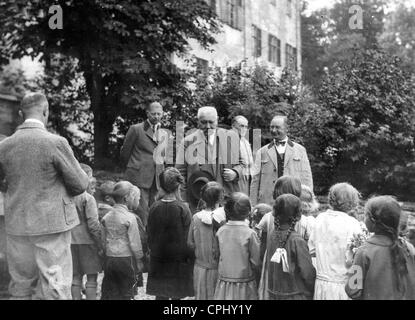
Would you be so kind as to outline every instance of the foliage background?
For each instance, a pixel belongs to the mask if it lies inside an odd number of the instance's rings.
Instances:
[[[415,129],[415,85],[414,78],[415,10],[398,3],[395,10],[385,13],[387,2],[382,0],[365,0],[365,30],[352,33],[347,25],[349,0],[340,0],[330,9],[324,9],[309,16],[302,14],[302,74],[297,74],[291,70],[283,70],[281,77],[276,77],[273,71],[261,65],[250,66],[244,61],[224,69],[212,67],[207,74],[198,74],[193,70],[180,70],[171,63],[170,54],[187,55],[187,37],[194,37],[207,48],[214,42],[214,34],[220,31],[220,25],[210,7],[202,0],[190,1],[181,9],[174,6],[174,1],[153,0],[136,6],[133,1],[123,1],[123,8],[109,0],[81,2],[73,0],[64,3],[72,13],[69,23],[79,29],[53,35],[45,25],[47,19],[37,10],[55,1],[0,1],[0,20],[3,24],[0,56],[6,63],[10,57],[44,54],[45,73],[29,82],[21,70],[11,70],[4,66],[0,76],[0,90],[20,96],[27,90],[43,89],[48,96],[52,110],[50,125],[52,129],[69,140],[78,158],[84,162],[95,163],[95,167],[119,171],[119,151],[126,132],[131,125],[146,118],[142,107],[150,100],[160,100],[167,114],[163,124],[174,133],[176,120],[186,121],[187,129],[196,127],[196,111],[202,105],[213,105],[218,109],[221,125],[229,128],[234,115],[241,114],[249,119],[250,127],[261,129],[263,145],[269,141],[268,123],[275,113],[287,114],[290,122],[290,136],[307,148],[312,167],[317,194],[324,194],[332,183],[348,180],[367,196],[377,193],[393,193],[403,200],[415,198],[415,153],[414,149]],[[95,10],[100,13],[86,25],[82,23],[87,14]],[[18,11],[24,7],[36,14],[30,19]],[[91,34],[85,39],[78,36],[86,31],[81,28],[89,28]],[[206,20],[205,24],[194,25],[195,17]],[[98,166],[97,159],[105,158]],[[98,80],[99,87],[92,86]],[[13,12],[9,17],[4,13]]]

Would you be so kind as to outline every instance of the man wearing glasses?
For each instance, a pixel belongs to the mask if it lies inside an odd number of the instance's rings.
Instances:
[[[247,138],[248,126],[248,120],[243,116],[239,115],[233,118],[232,125],[232,129],[237,132],[240,139],[240,147],[241,157],[244,164],[242,174],[239,178],[238,182],[240,191],[248,195],[249,197],[250,190],[251,172],[253,165],[253,158],[251,146]]]
[[[313,189],[313,182],[311,169],[306,150],[303,146],[290,140],[287,135],[288,129],[287,116],[277,115],[271,120],[270,130],[273,140],[272,142],[259,149],[256,155],[254,174],[252,179],[250,195],[252,207],[259,203],[266,203],[272,205],[274,200],[273,195],[274,186],[277,179],[284,175],[288,175],[296,177],[300,179],[301,183]]]
[[[164,170],[164,165],[158,164],[154,161],[153,154],[159,143],[160,132],[161,128],[161,121],[164,115],[162,105],[158,102],[152,102],[146,106],[146,110],[147,120],[141,123],[131,126],[128,131],[123,145],[121,149],[121,161],[126,166],[125,177],[126,179],[141,190],[140,208],[137,212],[145,226],[147,225],[148,215],[149,208],[155,200],[159,186],[158,175]]]

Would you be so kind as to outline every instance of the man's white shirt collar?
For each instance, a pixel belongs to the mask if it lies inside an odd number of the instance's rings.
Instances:
[[[44,123],[37,119],[29,118],[25,120],[24,123],[36,123],[42,125],[42,127],[45,127]]]
[[[215,140],[217,129],[210,129],[208,132],[208,141],[210,145],[214,145],[215,141]],[[203,134],[200,135],[202,136],[206,139],[204,132],[201,130],[199,131]]]
[[[214,145],[216,133],[216,129],[215,129],[213,130],[212,131],[212,132],[209,136],[209,141],[210,145]]]
[[[287,136],[283,139],[279,141],[283,141],[286,143],[283,146],[279,145],[275,145],[276,149],[279,154],[283,154],[285,153],[288,139],[288,136]]]
[[[153,130],[153,131],[157,131],[155,130],[159,129],[160,125],[160,123],[157,123],[153,125],[150,121],[150,120],[147,119],[147,121],[150,126]]]

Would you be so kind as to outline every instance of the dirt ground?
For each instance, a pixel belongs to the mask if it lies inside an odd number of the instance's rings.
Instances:
[[[146,272],[143,276],[143,287],[139,287],[137,291],[138,291],[137,295],[133,298],[136,300],[153,300],[156,298],[153,296],[147,295],[146,292],[147,274]],[[4,285],[0,285],[0,300],[8,300],[10,297],[7,291],[7,285],[3,284]],[[98,277],[97,299],[98,300],[100,299],[101,295],[101,286],[104,274],[101,272]],[[189,298],[185,298],[185,300],[190,300],[195,299],[192,297],[187,297]],[[85,299],[85,296],[83,296],[83,299]]]

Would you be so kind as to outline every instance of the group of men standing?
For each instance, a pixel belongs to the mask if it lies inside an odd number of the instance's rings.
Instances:
[[[39,93],[30,93],[23,98],[19,112],[24,121],[14,134],[0,142],[0,191],[5,194],[5,220],[7,239],[7,259],[11,277],[10,290],[14,298],[32,298],[33,283],[37,283],[35,294],[39,299],[62,299],[69,297],[72,278],[71,239],[71,229],[80,223],[73,198],[86,190],[90,180],[76,159],[66,139],[48,132],[46,128],[49,114],[49,106],[46,97]],[[233,119],[232,130],[226,130],[218,127],[218,115],[215,107],[203,107],[198,110],[198,128],[189,134],[180,142],[182,152],[177,153],[175,164],[187,181],[182,193],[183,200],[188,201],[192,210],[196,210],[196,204],[192,202],[192,183],[196,181],[195,176],[206,177],[222,184],[226,193],[241,191],[249,194],[253,205],[260,202],[272,203],[272,187],[280,175],[292,175],[300,178],[302,182],[312,188],[312,176],[305,148],[290,140],[287,135],[287,117],[277,116],[272,119],[270,129],[274,140],[258,150],[255,159],[246,136],[248,129],[248,120],[240,115]],[[133,126],[129,129],[121,150],[121,158],[126,168],[125,175],[128,180],[141,189],[141,215],[143,223],[147,224],[148,211],[160,190],[158,177],[166,165],[155,160],[154,154],[160,147],[160,136],[163,107],[159,102],[153,102],[146,107],[147,120]]]
[[[192,211],[196,210],[197,202],[191,189],[196,177],[204,177],[208,180],[213,180],[222,184],[227,194],[237,191],[243,192],[250,196],[252,205],[259,203],[273,204],[272,192],[276,181],[281,175],[291,175],[299,178],[302,183],[313,189],[313,180],[309,161],[305,148],[289,139],[287,117],[282,115],[277,115],[271,120],[270,131],[273,141],[259,149],[254,158],[252,149],[248,139],[249,127],[248,119],[241,115],[234,117],[231,131],[218,127],[218,115],[215,107],[207,106],[199,109],[197,114],[198,128],[187,134],[182,141],[176,141],[179,146],[174,164],[181,172],[186,182],[182,189],[182,199],[188,202]],[[163,130],[161,123],[163,116],[163,108],[159,102],[153,102],[146,107],[147,121],[134,125],[129,129],[123,146],[121,150],[121,158],[126,165],[125,178],[143,190],[144,215],[148,214],[148,209],[154,201],[159,188],[158,177],[165,165],[172,165],[166,160],[163,164],[154,160],[154,154],[160,145],[157,136],[158,131]]]

